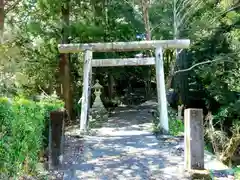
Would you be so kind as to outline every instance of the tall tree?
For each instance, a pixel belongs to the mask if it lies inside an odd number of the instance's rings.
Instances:
[[[61,92],[62,98],[63,98],[65,103],[65,107],[69,114],[70,119],[74,118],[73,117],[73,107],[72,109],[73,102],[72,95],[71,97],[72,91],[71,87],[70,68],[69,62],[70,58],[70,55],[68,54],[61,54],[61,56],[59,66],[60,75],[61,83]],[[62,0],[62,5],[61,9],[62,13],[62,26],[63,24],[62,31],[62,43],[64,44],[68,44],[69,42],[69,27],[70,7],[70,1],[68,0],[64,0],[63,2]]]
[[[4,24],[4,0],[0,0],[0,43],[2,43],[3,39]]]
[[[15,8],[23,1],[21,0],[12,0],[8,1],[0,0],[0,43],[4,42],[3,41],[3,37],[4,29],[5,18],[6,14],[14,10],[15,10]]]
[[[144,24],[146,36],[146,40],[151,40],[151,31],[149,17],[149,12],[150,0],[141,0],[141,4],[143,17]]]
[[[150,0],[141,0],[141,4],[143,19],[144,25],[146,36],[146,40],[149,41],[151,40],[151,30],[149,16],[149,12]],[[146,78],[147,78],[145,82],[146,90],[146,97],[149,98],[150,98],[151,88],[151,80],[152,68],[150,65],[147,70],[147,74]],[[153,56],[151,55],[153,54],[149,53],[150,56]]]
[[[181,32],[187,24],[190,18],[201,6],[202,2],[198,0],[173,0],[173,38],[175,39],[182,38],[181,36]],[[174,78],[174,73],[177,61],[178,61],[178,56],[181,51],[182,50],[176,49],[175,52],[175,61],[173,58],[170,64],[169,70],[169,74],[167,80],[167,88],[171,88],[172,84],[173,76]]]

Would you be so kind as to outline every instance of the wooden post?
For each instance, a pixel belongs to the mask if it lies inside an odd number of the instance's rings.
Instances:
[[[167,102],[166,97],[165,82],[164,75],[163,56],[163,48],[160,46],[156,48],[155,52],[155,56],[156,64],[155,62],[156,68],[156,74],[157,86],[158,104],[158,109],[160,116],[160,120],[159,125],[165,133],[168,133],[169,129],[168,119]]]
[[[184,107],[183,103],[182,105],[178,105],[178,112],[177,119],[179,120],[183,120],[182,112]]]
[[[185,166],[186,170],[197,169],[204,169],[204,141],[203,120],[203,113],[202,109],[186,109],[184,112],[185,133],[184,143],[185,145]]]
[[[87,124],[89,109],[89,97],[91,93],[91,79],[92,73],[91,75],[92,69],[92,64],[91,66],[92,58],[92,51],[88,49],[89,50],[85,50],[84,65],[84,69],[83,84],[82,101],[81,106],[81,110],[80,127],[80,131],[81,131],[85,132],[87,128]]]
[[[49,131],[49,169],[59,166],[62,162],[64,137],[64,127],[65,115],[65,111],[60,110],[58,111],[54,111],[50,112]]]

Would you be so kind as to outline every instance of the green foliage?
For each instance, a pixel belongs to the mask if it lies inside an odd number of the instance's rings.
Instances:
[[[192,66],[196,66],[193,69],[184,73],[180,73],[175,80],[180,92],[183,103],[189,107],[204,108],[206,114],[208,110],[213,114],[212,121],[214,132],[211,133],[206,140],[209,149],[214,149],[214,153],[221,154],[221,151],[226,149],[229,145],[227,140],[238,135],[232,131],[235,121],[240,120],[240,106],[239,102],[240,98],[240,90],[239,85],[240,73],[239,69],[240,61],[240,46],[239,15],[240,17],[239,9],[232,4],[222,0],[218,6],[214,1],[208,1],[191,17],[186,29],[181,32],[183,36],[190,37],[192,44],[189,51],[180,54],[184,57],[179,58],[179,65],[180,69],[186,69]],[[202,63],[209,60],[211,63],[197,65],[197,63]],[[221,144],[221,148],[213,148],[215,144],[217,145]],[[211,126],[208,120],[206,121],[205,125]]]
[[[43,0],[35,1],[25,0],[17,3],[5,16],[4,44],[0,44],[0,95],[11,97],[18,95],[24,95],[30,97],[35,96],[43,91],[51,95],[54,91],[60,92],[59,61],[59,55],[56,44],[63,42],[63,37],[66,33],[70,43],[76,43],[129,41],[136,40],[136,34],[145,33],[143,13],[140,1],[123,1],[117,0],[113,1],[93,0],[80,1],[52,0]],[[177,74],[174,78],[177,84],[175,89],[180,91],[182,104],[202,108],[207,104],[214,117],[213,123],[216,128],[221,128],[228,132],[234,121],[240,119],[240,104],[239,99],[240,85],[240,32],[239,28],[240,22],[240,16],[238,2],[233,0],[221,0],[217,1],[209,0],[204,1],[198,0],[176,0],[176,9],[174,13],[174,1],[164,0],[160,1],[150,1],[148,10],[151,35],[151,39],[173,39],[175,30],[173,26],[176,22],[178,37],[191,39],[190,49],[180,54],[176,64],[176,69],[185,69],[208,60],[213,62],[197,66],[190,71]],[[108,84],[108,74],[112,74],[117,83],[130,84],[129,79],[133,78],[146,84],[149,78],[149,67],[109,67],[107,68],[93,68],[94,78],[99,78],[103,86]],[[77,109],[77,102],[81,96],[83,76],[83,53],[78,60],[76,55],[71,55],[70,60],[71,81],[70,85],[73,93],[70,97],[74,97],[72,101]],[[94,58],[106,58],[133,57],[135,53],[117,53],[94,53]],[[169,53],[165,53],[164,69],[168,79],[169,69],[175,60],[172,49]],[[175,119],[176,115],[170,115],[170,131],[174,134],[182,130],[181,122]],[[70,16],[64,19],[62,15],[62,7],[66,8],[67,2],[70,2]],[[64,33],[62,29],[69,20],[69,25]],[[155,80],[155,73],[153,69],[151,79]],[[172,17],[175,12],[176,18]],[[198,105],[200,100],[202,104]],[[11,113],[6,115],[12,116]]]
[[[174,119],[170,119],[169,122],[169,133],[174,136],[182,135],[182,134],[184,131],[184,125],[182,121],[180,120]],[[156,124],[156,121],[153,125],[152,132],[158,134],[156,133],[161,133],[161,127],[158,127],[158,121]]]
[[[180,120],[176,119],[177,115],[177,114],[174,110],[169,107],[168,109],[170,110],[168,111],[169,117],[169,133],[174,136],[182,135],[182,134],[184,131],[184,125],[182,120]],[[159,125],[159,117],[157,111],[155,114],[154,112],[153,122],[153,126],[152,131],[155,133],[161,133],[161,127]]]
[[[236,167],[234,170],[235,174],[234,172],[234,175],[236,179],[240,179],[240,167]]]
[[[44,133],[48,123],[49,118],[48,117],[50,111],[62,108],[63,103],[57,100],[56,101],[47,99],[44,99],[39,102],[36,102],[19,97],[12,99],[2,97],[0,100],[0,128],[1,126],[0,134],[1,138],[0,139],[0,174],[4,174],[10,177],[16,177],[24,173],[34,173],[37,164],[39,160],[39,154],[42,149],[44,144],[44,139],[46,142],[47,135]]]
[[[170,134],[174,135],[175,136],[179,135],[184,132],[184,125],[182,120],[172,119],[171,119],[169,123],[169,128]]]

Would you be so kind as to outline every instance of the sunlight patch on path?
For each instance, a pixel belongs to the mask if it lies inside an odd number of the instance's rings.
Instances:
[[[73,180],[77,179],[88,180],[151,180],[184,180],[189,179],[189,175],[184,170],[184,161],[183,156],[179,156],[171,155],[170,152],[173,147],[177,145],[179,139],[169,136],[161,136],[158,140],[150,131],[152,118],[145,104],[142,110],[140,106],[136,109],[128,110],[123,108],[117,109],[113,117],[110,117],[109,121],[104,124],[103,128],[95,129],[95,134],[91,136],[85,136],[83,139],[69,136],[66,137],[66,143],[64,155],[64,164],[60,171],[64,171],[64,180]],[[72,130],[76,135],[79,131],[79,128]],[[207,158],[207,161],[214,161],[210,158]]]

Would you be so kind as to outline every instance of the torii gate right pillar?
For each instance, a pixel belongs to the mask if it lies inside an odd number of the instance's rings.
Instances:
[[[163,54],[163,48],[160,46],[155,48],[155,60],[156,72],[157,90],[158,104],[159,120],[158,128],[159,126],[163,132],[164,133],[168,133],[169,131],[169,124],[168,117],[167,102],[166,95],[165,82],[164,73]]]

